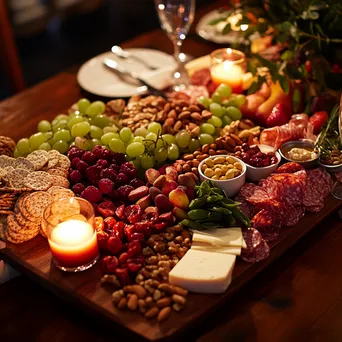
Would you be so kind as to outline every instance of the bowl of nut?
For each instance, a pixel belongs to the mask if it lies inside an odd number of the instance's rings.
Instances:
[[[329,172],[338,172],[342,171],[342,150],[336,149],[332,149],[334,150],[321,152],[321,155],[319,161],[317,162]]]
[[[257,182],[261,179],[267,178],[270,174],[276,170],[281,160],[281,155],[270,146],[261,144],[257,145],[250,145],[247,143],[245,143],[240,146],[235,147],[234,155],[245,163],[247,169],[246,174],[246,178],[251,181]]]
[[[211,156],[205,159],[199,164],[198,168],[199,174],[201,181],[209,180],[216,186],[222,189],[225,193],[227,197],[231,197],[238,193],[239,190],[241,189],[245,182],[246,170],[246,166],[244,162],[233,156],[223,155],[214,155],[216,156]]]

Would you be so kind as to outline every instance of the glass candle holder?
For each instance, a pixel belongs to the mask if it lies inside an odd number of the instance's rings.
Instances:
[[[96,231],[94,227],[94,211],[92,205],[87,201],[80,198],[73,197],[71,198],[63,198],[53,202],[45,209],[43,219],[43,228],[47,236],[53,260],[57,268],[64,271],[71,272],[77,272],[86,270],[96,263],[100,255],[97,240]]]
[[[232,89],[232,93],[242,93],[243,89],[243,78],[246,71],[246,58],[244,53],[238,50],[228,48],[226,49],[221,49],[213,51],[210,56],[211,58],[211,77],[214,84],[218,85],[222,83],[229,85]]]

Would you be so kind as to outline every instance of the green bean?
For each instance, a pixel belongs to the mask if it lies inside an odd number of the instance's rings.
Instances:
[[[211,211],[221,213],[225,215],[231,215],[232,213],[231,211],[226,208],[220,207],[214,206],[216,207],[214,207],[210,209]]]

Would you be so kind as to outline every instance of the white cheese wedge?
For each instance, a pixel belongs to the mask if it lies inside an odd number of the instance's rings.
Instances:
[[[221,246],[211,245],[206,243],[198,242],[192,242],[191,249],[196,250],[212,252],[239,255],[241,254],[241,247],[227,246]]]
[[[222,228],[220,229],[211,229],[207,231],[198,231],[194,230],[193,233],[192,241],[206,243],[212,245],[219,246],[236,247],[247,248],[247,247],[242,234],[241,228],[228,228],[226,229]]]
[[[202,251],[190,249],[180,261],[176,265],[169,274],[169,282],[174,285],[180,286],[192,292],[203,293],[223,293],[230,284],[232,272],[235,264],[236,256],[231,254]]]

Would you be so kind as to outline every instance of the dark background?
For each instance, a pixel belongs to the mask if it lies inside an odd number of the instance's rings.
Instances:
[[[36,22],[23,29],[19,29],[13,24],[17,36],[16,41],[23,68],[25,80],[28,86],[35,84],[73,65],[82,63],[94,56],[110,49],[111,45],[118,44],[135,36],[159,27],[159,22],[155,10],[153,0],[103,0],[101,5],[87,13],[78,9],[61,12],[55,15],[51,15],[45,24]],[[6,79],[0,69],[0,100],[11,95]],[[196,0],[197,8],[206,4],[210,4],[212,0]],[[35,26],[44,26],[39,31]],[[29,33],[36,30],[40,32]],[[10,13],[13,19],[14,13]],[[5,53],[3,50],[0,54]]]

